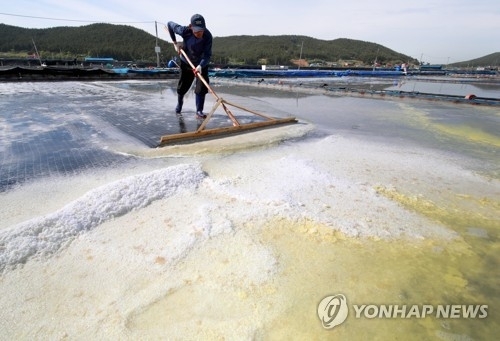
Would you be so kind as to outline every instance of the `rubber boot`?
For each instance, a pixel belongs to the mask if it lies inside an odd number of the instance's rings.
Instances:
[[[205,99],[205,94],[196,94],[195,99],[196,105],[196,109],[197,113],[199,113],[203,114],[204,105]]]
[[[183,104],[183,96],[179,95],[178,96],[178,101],[177,105],[175,109],[175,113],[177,113],[177,114],[181,112]]]

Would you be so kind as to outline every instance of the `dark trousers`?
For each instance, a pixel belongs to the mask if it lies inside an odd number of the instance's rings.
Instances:
[[[187,93],[193,82],[195,77],[194,73],[190,65],[181,61],[180,76],[178,83],[177,90],[178,95],[183,97]],[[208,91],[207,87],[197,77],[195,88],[195,94],[202,95],[207,95]],[[202,68],[201,76],[205,79],[208,84],[209,83],[208,70],[208,66]]]

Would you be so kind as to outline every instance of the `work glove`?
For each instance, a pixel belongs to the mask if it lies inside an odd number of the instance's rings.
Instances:
[[[201,73],[202,69],[201,65],[198,65],[193,71],[195,74],[196,75],[197,73]]]
[[[182,43],[176,42],[172,43],[174,44],[175,51],[179,54],[181,53],[182,45]]]

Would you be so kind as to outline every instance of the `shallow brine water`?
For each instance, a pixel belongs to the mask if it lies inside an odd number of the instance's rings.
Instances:
[[[0,151],[0,257],[1,329],[3,338],[196,339],[440,339],[447,340],[492,339],[499,333],[500,193],[499,177],[500,111],[495,107],[411,100],[361,99],[275,88],[237,85],[213,80],[214,89],[224,99],[272,116],[297,116],[300,124],[189,145],[155,148],[161,135],[195,129],[200,123],[194,116],[194,95],[188,95],[182,116],[175,116],[175,82],[0,83],[1,122]],[[347,318],[341,321],[333,305],[326,310],[317,309],[324,298],[341,294],[346,298]],[[212,124],[221,126],[229,122],[224,113],[218,111]],[[341,324],[325,329],[325,321],[334,319]],[[206,107],[209,111],[215,100],[208,98]],[[246,122],[253,116],[243,113]]]

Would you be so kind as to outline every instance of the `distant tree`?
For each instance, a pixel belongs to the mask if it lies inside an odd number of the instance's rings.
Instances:
[[[0,55],[26,55],[34,53],[33,39],[39,51],[43,51],[43,55],[72,60],[83,56],[102,57],[111,57],[117,60],[130,61],[141,60],[145,62],[156,62],[156,55],[155,51],[156,37],[142,30],[130,26],[99,23],[77,27],[58,27],[43,29],[30,29],[0,24]],[[415,58],[402,54],[376,43],[344,38],[332,40],[322,40],[300,35],[259,36],[239,35],[241,36],[214,37],[212,63],[217,64],[239,64],[260,65],[264,62],[272,64],[293,65],[292,60],[297,60],[300,56],[307,61],[321,60],[324,65],[343,60],[356,60],[368,65],[373,65],[375,61],[382,64],[419,63]],[[500,52],[473,60],[452,64],[454,66],[499,66]],[[176,53],[166,40],[158,39],[158,44],[162,52],[161,59],[167,61]]]

